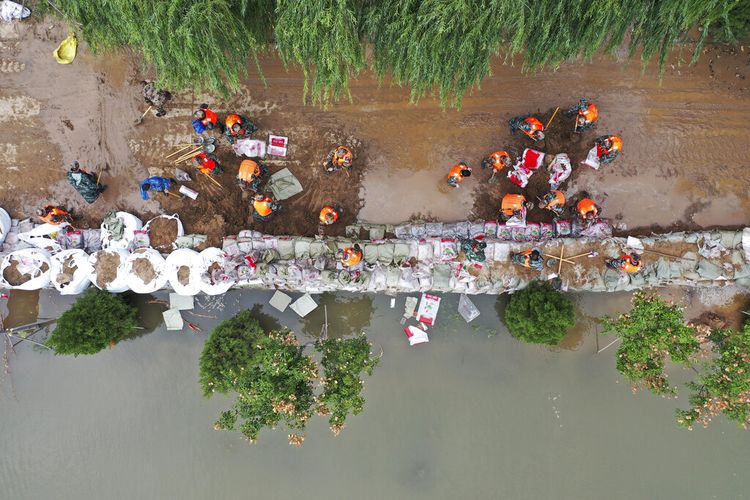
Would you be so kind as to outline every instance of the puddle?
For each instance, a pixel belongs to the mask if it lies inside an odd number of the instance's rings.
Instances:
[[[7,304],[8,314],[3,320],[4,327],[8,329],[33,323],[37,321],[39,316],[39,305],[40,291],[10,290]]]
[[[126,302],[136,307],[138,311],[137,319],[139,328],[131,335],[127,337],[129,339],[136,338],[152,332],[163,323],[163,311],[167,310],[168,306],[161,302],[155,302],[159,300],[153,295],[147,295],[131,293],[126,293],[121,296]]]
[[[369,328],[374,309],[372,297],[366,295],[362,296],[341,296],[326,292],[315,298],[319,306],[302,320],[302,330],[304,334],[313,337],[320,337],[325,320],[325,311],[327,307],[328,325],[328,338],[336,338],[357,335]]]

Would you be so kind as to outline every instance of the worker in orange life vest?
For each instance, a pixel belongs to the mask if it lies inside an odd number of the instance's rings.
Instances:
[[[327,174],[328,173],[341,170],[345,168],[351,173],[354,157],[352,151],[345,146],[341,145],[337,147],[337,148],[330,152],[325,164]]]
[[[558,217],[563,214],[566,200],[564,194],[559,190],[554,190],[544,195],[539,204],[539,208],[550,210]]]
[[[452,167],[448,175],[447,183],[452,187],[458,188],[460,183],[462,182],[464,178],[471,176],[471,167],[464,163],[465,162],[460,162]]]
[[[578,104],[569,109],[566,114],[576,116],[576,125],[574,131],[580,133],[586,130],[593,128],[598,120],[598,107],[593,102],[589,102],[586,98],[581,98]]]
[[[192,158],[193,165],[202,173],[206,175],[217,175],[222,173],[223,171],[217,157],[210,153],[200,152]]]
[[[353,268],[361,262],[363,255],[361,248],[357,243],[352,247],[348,247],[340,251],[341,255],[340,260],[342,264],[345,268]]]
[[[253,160],[243,160],[240,165],[237,177],[240,188],[244,191],[250,190],[254,191],[258,191],[263,178],[268,175],[268,169],[264,166]]]
[[[491,154],[483,159],[481,165],[482,169],[492,168],[493,172],[497,172],[501,170],[506,167],[512,167],[512,161],[509,153],[505,151],[496,151]]]
[[[525,251],[511,254],[511,262],[533,270],[542,271],[544,267],[544,259],[542,256],[541,251],[537,248],[533,248]]]
[[[607,260],[606,264],[608,267],[630,274],[636,273],[640,271],[642,266],[642,263],[638,254],[633,253],[629,254],[623,255],[620,258]]]
[[[501,220],[506,221],[513,217],[516,217],[520,219],[525,219],[525,213],[533,207],[532,203],[527,201],[524,195],[518,194],[507,194],[502,198],[500,216]]]
[[[256,221],[265,222],[272,220],[276,213],[280,210],[281,206],[277,203],[269,196],[265,194],[259,193],[254,197],[253,206],[254,210],[253,217]]]
[[[61,208],[51,205],[46,205],[41,209],[37,210],[37,214],[45,224],[58,225],[71,220],[70,213]]]
[[[580,220],[584,221],[596,219],[599,215],[600,209],[596,204],[593,199],[590,198],[587,192],[582,193],[582,198],[578,202],[576,206],[576,214]]]
[[[200,108],[194,112],[194,119],[192,123],[193,127],[198,134],[202,134],[206,130],[211,130],[220,125],[217,114],[213,110],[209,109],[207,104],[201,104]]]
[[[237,140],[249,137],[257,130],[256,126],[248,120],[240,115],[236,114],[229,114],[225,120],[225,134],[229,142],[233,144]]]
[[[516,117],[509,120],[510,131],[514,135],[519,130],[533,140],[536,141],[544,139],[544,125],[535,117],[528,115]]]
[[[320,225],[331,225],[338,221],[339,217],[339,213],[334,207],[330,205],[325,205],[321,210],[319,215]]]
[[[610,136],[602,136],[596,139],[595,142],[597,150],[597,156],[601,164],[607,164],[613,161],[619,154],[622,150],[623,142],[620,136],[612,135]]]

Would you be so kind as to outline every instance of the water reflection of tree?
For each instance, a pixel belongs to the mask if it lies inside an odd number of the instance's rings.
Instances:
[[[157,299],[154,295],[148,294],[138,294],[131,292],[126,292],[122,294],[123,301],[137,308],[138,314],[137,319],[139,328],[122,340],[130,340],[150,333],[163,324],[163,312],[168,309],[168,305]]]
[[[319,306],[303,319],[302,329],[305,334],[314,337],[319,337],[325,320],[325,310],[327,306],[328,320],[328,338],[337,338],[360,334],[369,327],[373,311],[373,298],[367,295],[349,296],[340,295],[326,292],[315,298]]]

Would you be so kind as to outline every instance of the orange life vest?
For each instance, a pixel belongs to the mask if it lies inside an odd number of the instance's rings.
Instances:
[[[587,103],[587,107],[585,111],[580,109],[578,112],[579,117],[582,117],[584,124],[592,124],[598,120],[598,109],[596,105],[592,103]]]
[[[271,207],[272,199],[267,195],[261,200],[253,200],[253,206],[256,212],[261,216],[265,217],[271,214],[273,211]]]
[[[551,201],[547,202],[546,207],[544,208],[551,209],[555,207],[564,206],[566,200],[564,194],[559,190],[554,190],[550,193],[554,193],[555,197]]]
[[[213,172],[217,165],[216,161],[208,157],[205,152],[201,152],[193,158],[196,163],[197,161],[197,167],[200,171],[202,173],[209,175]]]
[[[215,112],[210,109],[206,108],[201,108],[205,115],[205,118],[200,121],[205,127],[210,123],[214,125],[214,126],[218,124],[218,116]]]
[[[610,148],[605,148],[603,144],[597,143],[597,155],[600,157],[605,154],[609,154],[615,151],[622,151],[623,142],[622,139],[618,136],[613,135],[608,137],[611,144]]]
[[[449,173],[448,178],[454,178],[456,183],[460,183],[464,178],[461,172],[464,170],[468,170],[468,166],[464,164],[460,163],[452,167]]]
[[[334,166],[339,168],[344,167],[348,167],[352,164],[353,158],[353,154],[350,149],[344,146],[338,146],[333,153],[332,158],[332,162]]]
[[[236,133],[232,130],[233,125],[238,123],[242,127],[244,127],[244,123],[242,119],[239,115],[235,114],[229,114],[226,119],[225,122],[227,132],[233,135],[239,135]],[[240,134],[243,132],[241,130]]]
[[[530,125],[530,130],[522,130],[524,134],[533,139],[535,132],[544,130],[544,126],[539,120],[532,116],[525,118],[523,121]]]
[[[512,217],[515,211],[524,209],[524,204],[526,200],[525,196],[518,194],[506,194],[503,198],[501,204],[501,212],[508,217]]]
[[[594,218],[598,216],[599,212],[598,208],[593,200],[589,198],[584,198],[578,202],[577,206],[577,210],[581,218],[581,219],[585,219]]]
[[[43,222],[53,225],[58,225],[65,221],[65,219],[69,216],[68,212],[57,207],[47,205],[42,208],[47,214],[41,218]]]
[[[251,182],[254,177],[259,177],[261,173],[259,165],[255,161],[251,160],[243,160],[240,165],[238,172],[237,178],[243,181],[247,182]]]
[[[510,164],[510,155],[505,151],[499,151],[491,154],[490,157],[493,163],[493,171],[495,172],[499,171],[506,166],[506,159],[508,164]]]
[[[352,267],[357,265],[361,261],[362,257],[362,250],[357,250],[351,247],[344,248],[343,254],[341,260],[342,264],[346,267]]]
[[[621,257],[622,265],[620,266],[620,270],[627,273],[634,273],[639,272],[641,268],[642,263],[640,260],[636,265],[630,255],[625,255]]]
[[[334,223],[338,221],[339,215],[337,211],[331,206],[327,205],[322,208],[319,215],[319,219],[321,224],[329,224],[326,216],[330,213],[334,221],[330,223]]]

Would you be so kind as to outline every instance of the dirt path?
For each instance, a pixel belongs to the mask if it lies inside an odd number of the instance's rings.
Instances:
[[[605,215],[620,222],[623,228],[685,226],[740,225],[750,223],[750,201],[745,192],[750,176],[750,128],[745,124],[750,107],[748,84],[750,48],[734,51],[721,47],[708,49],[696,67],[670,66],[661,83],[652,70],[642,77],[638,63],[628,64],[607,58],[588,65],[569,64],[557,71],[524,76],[517,67],[495,65],[494,76],[484,82],[482,89],[465,98],[462,111],[442,110],[434,99],[425,99],[416,105],[408,105],[408,89],[379,85],[368,74],[352,82],[353,103],[343,102],[325,110],[303,105],[301,73],[286,70],[275,60],[263,61],[267,86],[252,74],[243,93],[229,102],[188,92],[176,94],[165,118],[148,117],[139,127],[132,124],[144,109],[138,84],[144,76],[127,53],[95,58],[83,44],[71,66],[58,66],[49,54],[68,31],[61,24],[51,22],[0,26],[0,156],[6,172],[0,181],[0,204],[17,217],[29,216],[41,203],[50,202],[71,206],[83,223],[97,223],[112,206],[141,214],[180,213],[188,232],[208,233],[215,244],[221,235],[252,227],[268,233],[316,234],[316,215],[322,204],[333,203],[345,207],[344,221],[329,234],[343,231],[344,224],[357,218],[371,222],[397,222],[421,215],[448,221],[487,216],[497,212],[501,196],[511,188],[506,182],[488,187],[478,166],[483,155],[512,143],[506,123],[511,116],[569,106],[583,94],[598,103],[602,117],[597,131],[585,134],[574,148],[582,152],[597,133],[618,133],[624,137],[624,155],[598,172],[588,169],[576,170],[565,190],[569,196],[585,188],[601,201]],[[209,188],[205,179],[195,180],[200,199],[141,201],[137,182],[171,165],[162,159],[172,145],[191,139],[190,113],[200,102],[209,102],[220,112],[235,110],[258,122],[260,139],[271,133],[290,136],[289,156],[269,164],[272,172],[288,166],[301,181],[306,192],[289,200],[273,224],[257,225],[251,221],[248,201],[233,182],[240,160],[224,145],[218,150],[227,172],[219,179],[225,187],[221,192]],[[75,159],[94,172],[108,165],[102,179],[110,188],[94,205],[86,205],[65,180],[67,165]],[[358,144],[354,176],[325,175],[321,166],[324,155],[340,142]],[[457,191],[443,188],[445,173],[459,159],[476,166],[475,175]],[[550,141],[548,153],[557,153],[559,146]],[[566,147],[575,165],[581,159]]]

